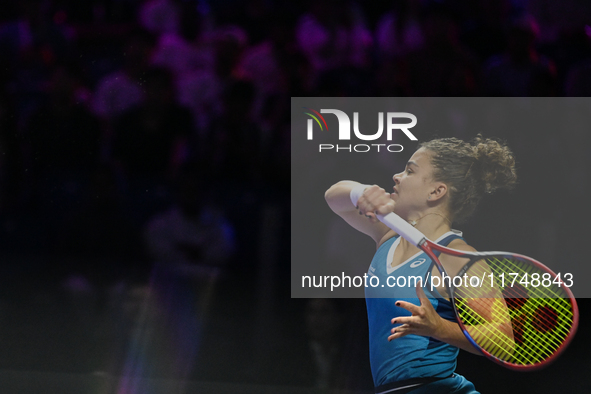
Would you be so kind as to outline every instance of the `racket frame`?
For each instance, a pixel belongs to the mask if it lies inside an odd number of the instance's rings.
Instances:
[[[479,252],[461,251],[437,244],[430,240],[416,228],[393,212],[383,215],[375,212],[377,219],[393,230],[413,245],[418,247],[428,255],[437,267],[441,274],[449,276],[433,250],[450,255],[469,259],[456,276],[461,276],[475,263],[487,257],[503,255],[530,262],[536,267],[550,274],[553,282],[557,277],[556,273],[538,261],[527,256],[508,252]],[[550,357],[540,362],[529,365],[519,365],[499,359],[478,345],[469,334],[466,327],[461,320],[454,301],[455,287],[449,282],[448,290],[456,319],[462,331],[469,342],[485,356],[494,362],[509,369],[517,371],[533,371],[545,367],[555,360],[566,348],[573,338],[578,326],[579,314],[576,300],[571,290],[562,283],[560,286],[569,298],[573,311],[573,322],[568,335],[562,343]],[[357,202],[367,185],[359,185],[351,191],[350,197],[353,205],[357,207]]]
[[[547,366],[554,361],[565,350],[572,340],[577,330],[579,319],[578,307],[574,296],[571,290],[563,284],[560,285],[561,289],[566,293],[572,306],[573,312],[573,322],[570,330],[566,338],[550,357],[538,363],[527,365],[520,365],[505,361],[493,355],[477,344],[468,332],[466,327],[460,319],[456,304],[453,300],[455,296],[455,287],[451,281],[447,287],[457,321],[462,331],[471,344],[483,354],[494,362],[509,369],[517,371],[533,371]],[[472,265],[486,257],[497,256],[504,256],[515,259],[527,261],[531,263],[537,268],[545,272],[550,274],[553,282],[557,277],[557,274],[547,267],[538,261],[530,257],[524,255],[507,252],[496,251],[486,252],[479,252],[461,251],[437,244],[433,242],[426,237],[416,245],[430,257],[441,274],[449,276],[439,259],[435,254],[434,250],[457,257],[470,259],[460,270],[456,276],[462,277]]]

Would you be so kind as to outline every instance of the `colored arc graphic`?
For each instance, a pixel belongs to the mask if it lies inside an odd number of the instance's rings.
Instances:
[[[302,108],[309,110],[313,112],[321,118],[326,128],[328,132],[328,127],[325,120],[322,115],[318,112],[310,108],[304,107]],[[303,112],[306,114],[310,116],[317,122],[321,129],[322,130],[324,129],[321,124],[317,117],[312,114],[308,112]]]

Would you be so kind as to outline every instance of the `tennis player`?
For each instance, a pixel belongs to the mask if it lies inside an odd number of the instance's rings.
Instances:
[[[325,197],[330,208],[354,228],[371,237],[376,243],[377,249],[368,271],[368,276],[377,276],[383,285],[391,277],[408,279],[406,286],[366,288],[366,301],[369,324],[371,369],[377,393],[389,394],[453,393],[462,394],[477,393],[472,383],[454,372],[459,348],[479,354],[463,334],[457,322],[445,287],[423,288],[420,283],[414,284],[411,277],[428,278],[427,273],[439,277],[438,271],[428,256],[376,219],[376,212],[385,215],[393,211],[414,226],[429,238],[442,245],[461,250],[475,251],[464,240],[461,233],[451,228],[453,222],[462,222],[472,214],[482,196],[500,188],[511,188],[516,181],[514,156],[508,147],[496,141],[479,137],[469,143],[455,138],[437,139],[422,143],[409,160],[404,171],[393,176],[394,183],[393,192],[389,193],[376,185],[370,186],[351,181],[338,182],[326,191]],[[465,263],[465,259],[441,254],[440,260],[448,274],[453,277]],[[357,208],[351,202],[351,192],[360,195]]]

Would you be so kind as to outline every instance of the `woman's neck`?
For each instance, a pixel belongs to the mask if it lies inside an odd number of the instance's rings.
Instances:
[[[451,230],[451,221],[446,215],[435,211],[431,211],[410,216],[409,223],[431,240],[435,240]]]

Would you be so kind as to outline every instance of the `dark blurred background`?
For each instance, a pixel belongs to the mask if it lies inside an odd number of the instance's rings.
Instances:
[[[290,96],[589,96],[591,92],[591,3],[581,0],[411,0],[358,2],[333,0],[290,2],[266,0],[17,0],[0,2],[0,319],[0,393],[171,393],[372,391],[364,300],[291,299],[289,286]],[[461,355],[458,368],[483,392],[589,392],[587,340],[589,303],[581,299],[582,323],[575,343],[554,366],[540,373],[517,375],[471,355]],[[584,160],[571,179],[589,181]]]

